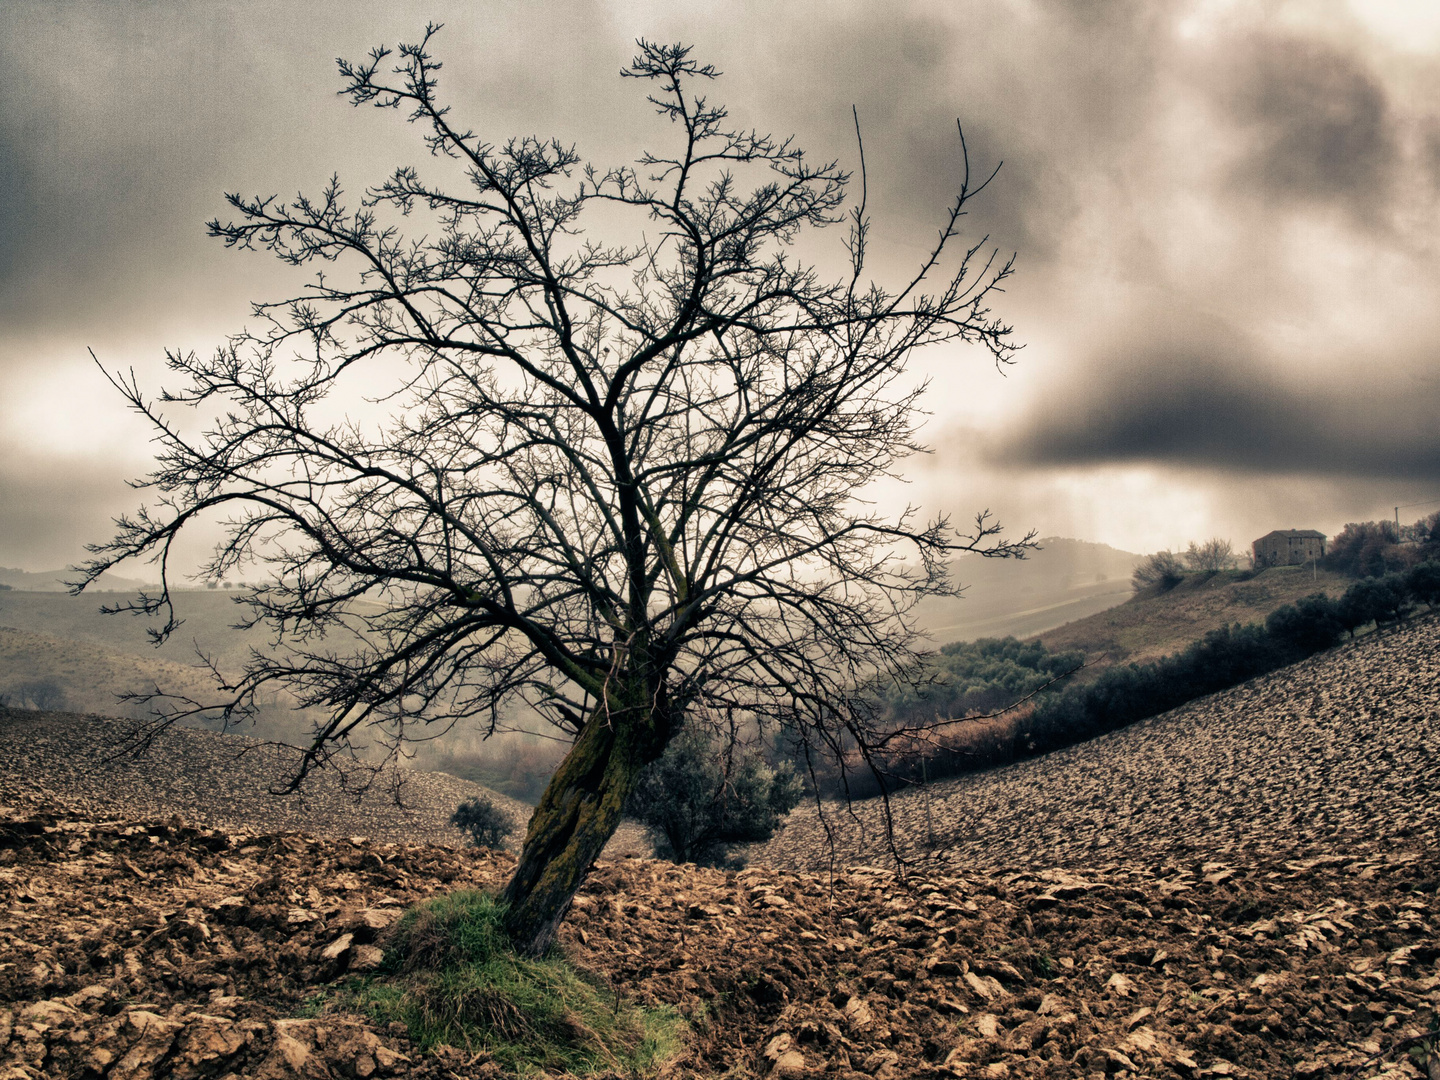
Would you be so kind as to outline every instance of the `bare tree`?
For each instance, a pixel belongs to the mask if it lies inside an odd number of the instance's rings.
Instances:
[[[1192,571],[1207,572],[1231,569],[1237,565],[1238,560],[1229,541],[1218,537],[1214,537],[1201,544],[1191,542],[1184,556],[1185,565]]]
[[[1012,360],[1011,329],[989,313],[988,300],[1012,268],[981,240],[943,269],[967,204],[989,181],[971,183],[968,161],[936,242],[913,276],[891,292],[867,279],[865,190],[847,211],[851,177],[835,163],[814,164],[790,141],[736,128],[700,91],[718,72],[691,59],[688,48],[644,42],[622,76],[639,80],[678,138],[673,152],[643,155],[635,167],[593,168],[562,143],[523,136],[497,146],[458,124],[438,98],[431,26],[421,42],[339,66],[351,102],[407,111],[453,188],[404,166],[349,208],[337,178],[316,197],[227,197],[239,220],[208,226],[228,247],[265,249],[290,265],[336,266],[292,300],[254,305],[257,323],[211,357],[167,355],[184,387],[148,399],[131,373],[110,378],[153,424],[162,449],[146,483],[160,501],[123,520],[83,569],[81,588],[124,559],[145,555],[167,570],[176,536],[197,517],[224,517],[225,537],[199,572],[214,581],[256,562],[269,563],[269,580],[246,591],[252,624],[267,623],[286,649],[252,658],[216,701],[162,705],[163,722],[215,705],[227,719],[253,710],[257,693],[279,685],[324,715],[307,748],[301,775],[363,736],[397,747],[416,725],[472,720],[496,728],[500,706],[524,702],[574,741],[531,818],[518,866],[503,896],[518,948],[543,950],[645,765],[660,755],[681,723],[784,723],[807,751],[883,742],[863,704],[868,679],[901,676],[915,665],[917,639],[907,614],[921,597],[951,591],[945,562],[954,551],[1022,555],[1029,539],[1006,543],[986,513],[967,534],[910,510],[886,520],[859,499],[913,451],[921,390],[902,376],[911,350],[944,342],[979,343],[1000,364]],[[802,233],[844,223],[848,270],[832,281],[795,254]],[[171,403],[215,417],[207,434],[192,437],[162,412]],[[166,576],[158,592],[130,606],[176,625]],[[585,234],[598,209],[612,241]]]

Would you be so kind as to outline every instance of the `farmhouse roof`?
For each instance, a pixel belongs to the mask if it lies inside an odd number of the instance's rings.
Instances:
[[[1259,539],[1263,540],[1272,538],[1295,539],[1312,538],[1325,539],[1325,534],[1312,529],[1302,530],[1274,530]]]

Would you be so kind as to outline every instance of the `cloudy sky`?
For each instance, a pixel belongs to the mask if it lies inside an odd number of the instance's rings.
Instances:
[[[227,193],[313,192],[334,171],[353,192],[425,154],[398,114],[354,110],[336,96],[335,58],[418,37],[427,19],[447,24],[435,45],[455,114],[494,140],[516,133],[556,134],[599,163],[630,160],[658,130],[648,109],[617,75],[639,37],[688,41],[726,73],[714,93],[743,125],[796,135],[816,156],[854,159],[851,104],[863,122],[880,271],[902,269],[933,234],[957,183],[959,118],[978,166],[1005,165],[969,224],[1020,261],[999,309],[1028,347],[1006,375],[961,348],[916,356],[913,370],[933,379],[930,455],[910,465],[911,498],[962,516],[988,506],[1010,524],[1145,552],[1219,534],[1242,546],[1273,527],[1315,527],[1332,534],[1346,522],[1400,513],[1408,521],[1440,508],[1440,5],[1394,0],[1275,1],[951,0],[941,3],[550,3],[518,2],[254,3],[8,0],[0,8],[0,564],[40,571],[74,561],[139,499],[123,482],[147,471],[148,433],[96,371],[86,351],[158,388],[164,348],[208,350],[245,323],[249,301],[292,294],[300,282],[258,254],[228,252],[203,234]]]

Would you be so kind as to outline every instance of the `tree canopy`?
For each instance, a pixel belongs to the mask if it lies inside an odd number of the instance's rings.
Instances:
[[[429,148],[431,167],[402,166],[352,201],[336,179],[313,197],[226,196],[236,219],[208,224],[214,238],[319,271],[298,296],[254,304],[254,323],[211,356],[168,353],[176,386],[151,399],[132,373],[109,376],[156,430],[158,465],[142,486],[158,497],[93,549],[81,587],[128,557],[159,559],[161,589],[124,608],[164,616],[161,636],[175,629],[169,575],[175,539],[196,519],[221,519],[225,535],[198,573],[218,580],[246,566],[249,619],[269,626],[283,647],[221,677],[217,701],[161,703],[164,722],[215,707],[227,718],[245,716],[260,694],[282,688],[319,714],[301,774],[360,737],[397,746],[419,726],[475,721],[497,728],[502,707],[525,706],[574,740],[531,819],[519,865],[506,893],[508,928],[524,950],[542,951],[646,764],[657,759],[681,725],[781,724],[816,752],[880,740],[862,688],[878,676],[904,677],[920,646],[908,613],[923,596],[951,591],[945,560],[962,549],[993,556],[1022,555],[1029,539],[1007,543],[983,512],[967,532],[911,509],[886,518],[862,499],[916,450],[922,388],[903,371],[912,350],[954,341],[981,346],[999,364],[1012,361],[1011,329],[988,306],[1013,265],[981,241],[951,255],[968,202],[990,181],[973,182],[961,134],[956,194],[932,247],[909,279],[888,290],[868,278],[863,146],[859,182],[836,162],[813,162],[792,142],[738,126],[702,92],[720,74],[681,46],[643,42],[621,77],[636,80],[675,135],[673,148],[608,168],[585,163],[574,147],[528,135],[496,143],[460,124],[441,100],[431,25],[420,42],[338,65],[350,101],[404,113]],[[796,246],[827,227],[841,226],[846,272],[827,278]],[[201,436],[170,420],[165,407],[185,406],[213,419]]]

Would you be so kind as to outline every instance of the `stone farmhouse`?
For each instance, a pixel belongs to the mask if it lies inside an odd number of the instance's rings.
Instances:
[[[1301,530],[1275,530],[1254,541],[1252,547],[1255,568],[1303,564],[1324,557],[1326,534],[1313,530]]]

